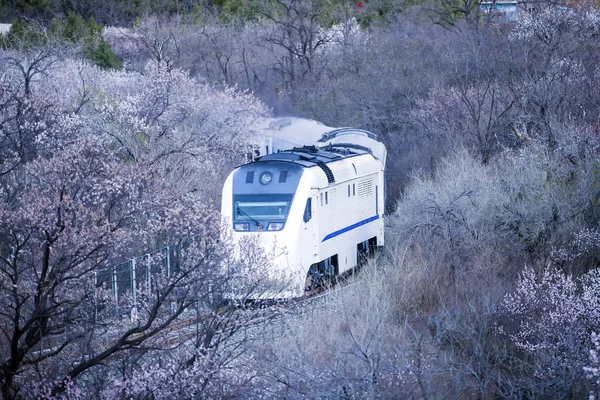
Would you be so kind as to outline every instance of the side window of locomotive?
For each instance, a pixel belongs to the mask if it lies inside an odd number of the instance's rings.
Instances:
[[[320,193],[320,205],[323,206],[323,193]]]
[[[348,185],[348,196],[349,198],[351,194],[349,193],[351,193],[350,190],[350,185]]]
[[[311,198],[308,198],[306,204],[304,212],[304,219],[303,217],[304,222],[308,222],[311,220],[312,212],[312,205]]]

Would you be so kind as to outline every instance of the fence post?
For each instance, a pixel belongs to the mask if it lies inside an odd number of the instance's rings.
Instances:
[[[133,304],[134,308],[137,304],[136,299],[136,260],[134,257],[132,260],[132,271],[131,275],[132,289]]]
[[[98,302],[97,297],[98,281],[97,274],[98,276],[98,272],[96,269],[94,272],[93,270],[94,276],[94,296],[93,300],[94,310],[94,318],[93,316],[94,321],[96,321],[98,312]]]
[[[170,248],[168,245],[166,248],[166,269],[167,277],[171,276],[170,275]]]
[[[113,268],[112,274],[113,292],[115,304],[115,310],[117,316],[118,314],[118,295],[117,276],[117,267],[116,264]]]
[[[147,259],[147,278],[148,294],[147,292],[148,298],[150,298],[151,292],[151,257],[148,256]]]

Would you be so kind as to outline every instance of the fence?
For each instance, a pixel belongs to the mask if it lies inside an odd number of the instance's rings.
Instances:
[[[140,256],[119,264],[104,268],[95,271],[95,281],[96,287],[104,286],[106,288],[110,288],[112,297],[115,305],[115,311],[118,315],[120,301],[127,296],[132,296],[127,298],[133,302],[134,308],[137,304],[141,289],[149,294],[153,286],[153,277],[163,272],[168,277],[179,265],[179,246],[167,246],[159,250]]]

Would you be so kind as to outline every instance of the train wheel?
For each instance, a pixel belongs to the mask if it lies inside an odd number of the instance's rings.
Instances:
[[[318,263],[311,265],[308,272],[305,285],[305,291],[311,291],[331,288],[335,284],[337,269],[335,262],[337,259],[337,255],[326,259]]]

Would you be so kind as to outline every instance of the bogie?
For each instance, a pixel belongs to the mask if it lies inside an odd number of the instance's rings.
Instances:
[[[336,283],[336,279],[339,274],[338,261],[338,256],[337,254],[319,262],[311,265],[307,274],[305,287],[305,291],[310,291],[318,289],[328,289]]]

